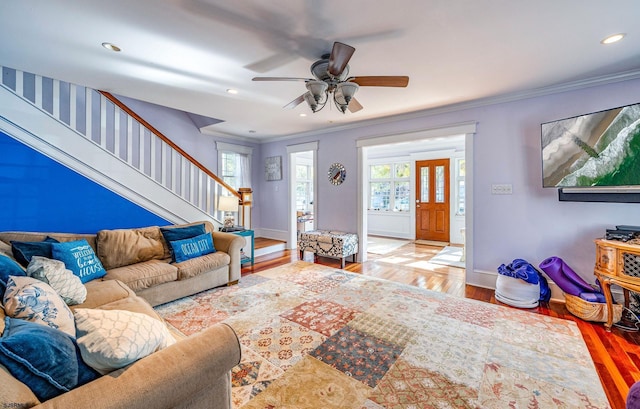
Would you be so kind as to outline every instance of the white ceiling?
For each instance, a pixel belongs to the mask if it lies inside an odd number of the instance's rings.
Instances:
[[[413,0],[390,1],[354,0],[233,0],[94,0],[22,1],[0,0],[0,64],[221,120],[207,131],[226,136],[265,139],[317,132],[322,129],[492,97],[514,94],[593,78],[640,71],[640,2],[636,0]],[[309,66],[323,54],[330,52],[333,41],[342,41],[357,48],[350,62],[350,75],[409,75],[408,88],[361,87],[356,97],[365,108],[357,113],[340,114],[332,105],[313,115],[305,103],[290,111],[281,108],[306,91],[303,82],[252,82],[254,76],[310,77]],[[606,46],[599,43],[605,36],[619,32],[628,33],[624,41]],[[112,42],[123,50],[117,54],[101,47],[102,42]],[[228,87],[240,91],[236,96],[226,93]],[[272,68],[256,72],[255,65]]]

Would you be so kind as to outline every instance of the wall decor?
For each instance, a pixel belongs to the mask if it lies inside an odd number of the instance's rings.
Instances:
[[[328,180],[334,185],[340,185],[345,180],[346,176],[346,171],[345,166],[339,163],[334,163],[329,167],[328,176]]]
[[[282,179],[282,156],[275,156],[271,157],[267,157],[265,160],[265,177],[267,181],[273,181]]]

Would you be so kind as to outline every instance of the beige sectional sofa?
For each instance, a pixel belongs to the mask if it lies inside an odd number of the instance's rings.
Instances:
[[[161,228],[156,226],[134,229],[102,230],[94,234],[11,232],[0,232],[0,240],[7,245],[12,241],[42,241],[49,236],[62,242],[86,239],[96,253],[108,273],[103,279],[116,279],[122,281],[137,294],[154,306],[222,285],[237,283],[240,278],[241,262],[240,250],[245,244],[244,238],[233,234],[214,231],[212,223],[207,221],[171,226],[165,228],[179,228],[203,223],[207,232],[211,233],[216,252],[179,263],[172,263],[170,249],[161,232]]]
[[[219,324],[196,335],[185,338],[174,332],[177,342],[131,364],[41,403],[27,386],[13,377],[7,369],[0,365],[0,407],[29,408],[231,408],[231,369],[240,362],[240,347],[237,336],[229,326]],[[162,321],[151,306],[167,302],[217,286],[237,283],[240,277],[240,249],[244,244],[243,237],[214,231],[211,223],[205,222],[206,231],[212,233],[216,252],[178,263],[171,262],[171,254],[158,226],[139,229],[107,230],[92,234],[0,232],[0,254],[12,256],[10,241],[42,241],[48,236],[61,242],[85,239],[93,248],[107,271],[106,276],[86,282],[86,300],[81,304],[69,306],[73,312],[79,309],[120,310],[141,313]],[[5,310],[0,307],[0,334],[4,331]]]

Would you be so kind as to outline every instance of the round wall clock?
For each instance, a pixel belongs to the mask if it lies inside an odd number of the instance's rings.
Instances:
[[[334,185],[339,185],[345,180],[346,176],[346,169],[342,164],[338,163],[334,163],[329,167],[328,176],[328,180]]]

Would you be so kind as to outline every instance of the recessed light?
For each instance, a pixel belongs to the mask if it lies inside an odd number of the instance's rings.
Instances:
[[[238,94],[238,90],[234,89],[227,89],[226,91],[227,93],[235,95]]]
[[[299,116],[301,117],[305,117],[308,115],[305,113],[300,113]]]
[[[107,42],[103,42],[102,45],[104,48],[115,52],[119,52],[122,50],[119,47],[111,43]]]
[[[626,34],[622,33],[618,33],[618,34],[611,35],[607,37],[602,40],[601,41],[602,44],[611,44],[617,42],[621,40],[625,37]]]

